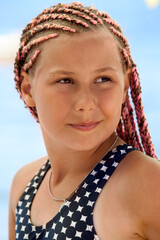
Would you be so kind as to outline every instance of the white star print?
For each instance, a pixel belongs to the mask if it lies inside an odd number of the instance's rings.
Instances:
[[[76,223],[77,222],[71,221],[71,225],[69,226],[75,227]]]
[[[36,231],[36,230],[35,226],[32,226],[32,231]]]
[[[25,195],[24,199],[27,200],[29,199],[30,195]]]
[[[82,233],[83,232],[80,232],[76,231],[76,233],[75,237],[81,237]]]
[[[95,191],[96,192],[100,193],[101,192],[101,188],[99,188],[97,187]]]
[[[43,224],[42,229],[45,230],[46,228],[46,224]]]
[[[27,226],[22,225],[21,230],[21,231],[25,231],[26,227]]]
[[[33,193],[36,194],[36,193],[38,189],[35,189]]]
[[[103,165],[106,161],[105,160],[101,160],[100,163]]]
[[[95,179],[94,182],[96,185],[99,181],[99,179]]]
[[[103,178],[104,179],[108,180],[110,176],[106,174]]]
[[[29,235],[30,234],[25,234],[23,239],[28,239]]]
[[[91,173],[91,175],[95,176],[96,172],[97,173],[94,169]]]
[[[46,238],[48,238],[49,232],[46,232],[45,237]]]
[[[94,240],[100,240],[98,236],[96,235],[94,235]]]
[[[87,216],[82,215],[80,221],[84,221],[85,222],[87,218]]]
[[[30,210],[28,210],[26,214],[27,215],[29,216],[30,214]]]
[[[85,188],[89,185],[85,183],[84,183],[82,187]]]
[[[76,196],[75,201],[78,202],[79,202],[80,198],[81,197]]]
[[[25,192],[27,192],[29,188],[30,187],[26,187]]]
[[[105,172],[106,171],[108,167],[104,166],[100,169]]]
[[[38,239],[40,235],[40,233],[36,233],[36,239]]]
[[[28,208],[30,206],[31,202],[27,202],[26,206],[24,207]]]
[[[19,222],[22,223],[23,223],[24,217],[20,217],[20,218]]]
[[[59,234],[54,233],[54,238],[57,239],[58,235]]]
[[[52,228],[53,229],[55,229],[56,225],[57,224],[53,223]]]
[[[79,206],[77,210],[78,211],[80,211],[81,212],[83,208],[84,207]]]
[[[19,233],[16,233],[16,239],[20,238],[19,237]]]
[[[38,176],[35,176],[34,181],[38,179]]]
[[[120,150],[121,152],[121,154],[125,154],[127,152],[124,150]]]
[[[116,162],[115,161],[112,165],[112,166],[117,167],[118,163]]]
[[[72,217],[73,213],[74,212],[69,211],[68,214],[69,217]]]
[[[66,229],[68,228],[63,227],[62,228],[61,232],[65,234],[66,233]]]
[[[19,209],[19,210],[18,214],[21,215],[23,211],[23,209]]]
[[[36,188],[38,185],[38,183],[34,182],[32,186],[32,187]]]
[[[29,217],[28,222],[30,225],[31,223],[31,221]]]
[[[94,203],[95,202],[88,201],[87,205],[92,207]]]
[[[63,223],[64,217],[61,216],[59,222]]]
[[[41,176],[43,176],[45,172],[46,171],[42,171],[40,175]]]
[[[90,197],[88,196],[92,193],[86,191],[85,195],[83,196]]]
[[[87,224],[86,231],[92,231],[92,227],[94,226],[88,225]]]
[[[111,155],[110,157],[111,158],[109,159],[114,158],[115,155]]]

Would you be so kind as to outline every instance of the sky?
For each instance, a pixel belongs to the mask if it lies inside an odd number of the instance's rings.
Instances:
[[[60,1],[42,0],[36,0],[18,1],[6,0],[0,2],[0,7],[1,11],[0,18],[0,81],[1,85],[0,104],[0,155],[1,159],[0,190],[0,200],[5,202],[4,208],[0,209],[4,216],[3,220],[7,218],[7,204],[10,185],[13,177],[17,170],[24,165],[46,154],[45,148],[43,142],[39,125],[35,121],[23,104],[14,88],[13,71],[14,58],[18,48],[20,35],[23,28],[38,14],[45,8],[58,3]],[[87,5],[93,5],[100,10],[104,10],[120,24],[130,44],[131,53],[136,64],[140,75],[142,90],[143,103],[151,134],[157,153],[160,159],[160,130],[159,126],[160,118],[160,96],[159,92],[160,88],[160,29],[159,25],[160,21],[160,4],[158,0],[151,1],[137,0],[86,0],[81,2]],[[1,239],[7,239],[5,231],[0,229],[0,240]],[[4,229],[6,229],[6,219],[5,222],[0,224],[1,228],[5,224]],[[68,0],[60,2],[65,3],[70,3]],[[1,208],[4,206],[0,204]],[[3,232],[3,238],[1,237]]]

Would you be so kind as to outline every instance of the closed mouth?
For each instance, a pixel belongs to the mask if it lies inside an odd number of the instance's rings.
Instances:
[[[82,123],[70,124],[73,128],[84,131],[91,130],[95,128],[100,122],[90,122],[86,123]]]

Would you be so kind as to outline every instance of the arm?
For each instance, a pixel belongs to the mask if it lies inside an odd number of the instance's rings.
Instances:
[[[144,169],[144,173],[146,180],[143,187],[144,189],[144,193],[145,193],[143,201],[144,201],[144,205],[143,210],[145,211],[141,211],[141,215],[144,222],[144,232],[148,240],[159,240],[160,238],[160,162],[150,159],[152,160],[148,161],[146,165],[147,165]]]

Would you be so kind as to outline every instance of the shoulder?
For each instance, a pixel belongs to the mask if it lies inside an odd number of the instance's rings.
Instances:
[[[150,157],[139,151],[132,151],[121,161],[115,172],[105,187],[107,191],[104,191],[104,197],[108,198],[107,197],[108,192],[107,188],[112,189],[111,192],[114,192],[114,195],[120,203],[120,207],[124,210],[121,212],[127,211],[129,214],[129,218],[137,221],[137,232],[139,232],[139,235],[151,240],[158,240],[160,235],[160,172],[160,162],[157,160]]]
[[[132,206],[137,215],[143,224],[143,230],[146,238],[152,240],[158,240],[160,235],[160,161],[154,159],[148,156],[147,156],[140,152],[133,152],[128,159],[128,165],[130,165],[130,168],[128,168],[130,174],[127,175],[128,183],[128,187],[127,185],[128,191],[131,186],[130,194],[133,194],[130,197]]]
[[[28,183],[34,176],[37,172],[47,160],[47,157],[43,157],[26,165],[19,170],[15,175],[12,182],[10,193],[10,207],[13,212],[14,213],[19,199],[24,191]]]

